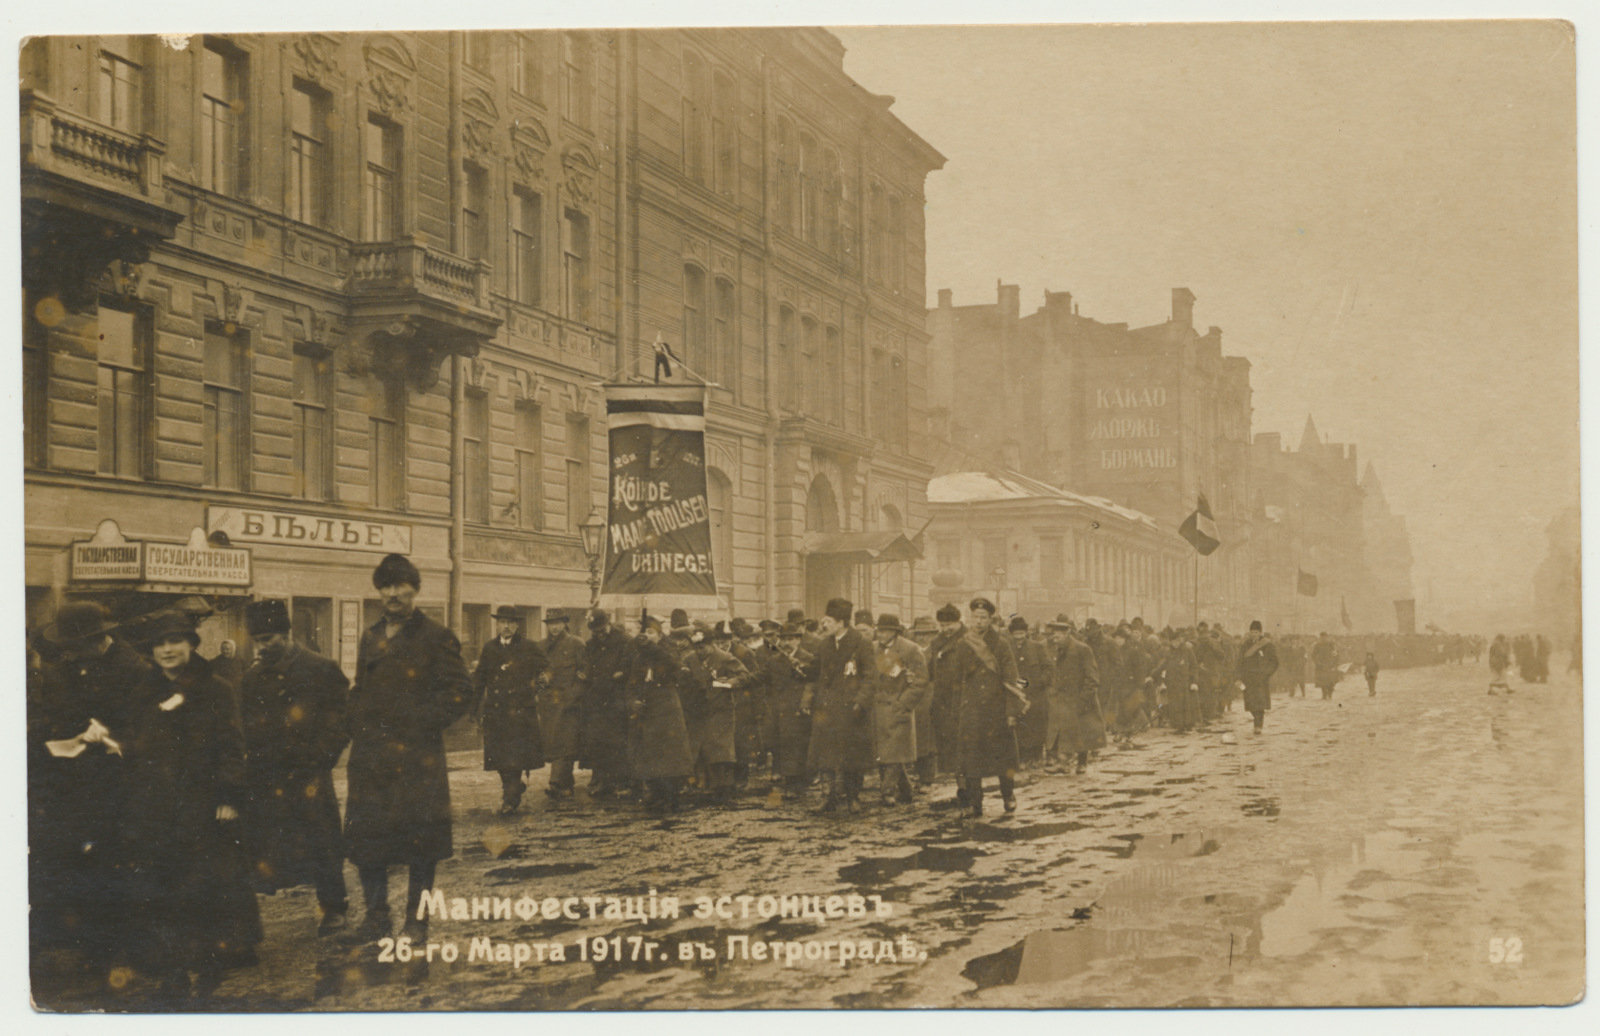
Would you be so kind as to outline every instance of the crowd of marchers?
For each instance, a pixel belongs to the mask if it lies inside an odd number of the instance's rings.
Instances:
[[[1156,631],[1139,618],[1113,623],[1003,616],[982,596],[904,625],[896,614],[873,615],[837,598],[814,620],[796,608],[783,620],[697,622],[681,610],[619,621],[596,609],[582,638],[552,613],[540,638],[529,637],[511,608],[495,613],[496,634],[469,668],[456,636],[414,606],[422,576],[405,556],[388,555],[372,574],[384,614],[360,639],[353,685],[337,664],[297,644],[282,600],[252,601],[244,611],[256,658],[243,672],[232,657],[200,658],[194,617],[170,611],[118,626],[97,603],[71,602],[30,642],[28,735],[31,938],[37,1000],[53,969],[79,969],[111,996],[130,988],[157,1010],[204,1000],[232,969],[254,965],[262,931],[256,896],[303,884],[315,887],[320,933],[371,941],[390,935],[389,868],[408,868],[403,934],[426,936],[418,905],[454,844],[444,731],[471,713],[482,731],[483,767],[500,775],[502,815],[519,811],[531,772],[549,767],[544,791],[556,809],[575,799],[577,769],[591,773],[581,801],[632,800],[649,812],[715,806],[764,791],[767,805],[849,815],[861,811],[869,779],[885,807],[902,806],[950,778],[962,813],[982,816],[985,780],[995,777],[1004,814],[1018,810],[1018,773],[1081,774],[1100,749],[1158,727],[1180,734],[1204,727],[1241,700],[1260,734],[1274,694],[1303,694],[1309,681],[1328,699],[1342,678],[1360,671],[1373,695],[1381,668],[1450,660],[1450,637],[1270,637],[1256,621],[1241,637],[1212,624]],[[357,870],[362,906],[359,924],[349,927],[345,860]],[[341,815],[332,772],[347,750],[347,798]]]

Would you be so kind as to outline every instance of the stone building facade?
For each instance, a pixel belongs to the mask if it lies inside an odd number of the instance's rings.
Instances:
[[[491,608],[510,603],[535,620],[544,609],[587,607],[589,570],[578,529],[606,501],[603,382],[635,372],[658,333],[711,385],[707,442],[716,559],[723,594],[705,612],[768,615],[838,589],[895,589],[885,566],[856,566],[863,541],[925,521],[928,462],[919,454],[925,390],[922,186],[944,159],[843,72],[843,46],[824,30],[667,30],[630,32],[499,32],[34,38],[22,52],[26,573],[32,621],[42,621],[74,584],[64,551],[111,517],[128,537],[181,543],[196,526],[253,551],[255,595],[292,597],[298,631],[323,652],[352,661],[356,634],[372,617],[371,565],[390,548],[410,554],[425,577],[420,601],[474,644],[487,636]],[[208,639],[240,635],[237,610],[225,609],[205,629]]]

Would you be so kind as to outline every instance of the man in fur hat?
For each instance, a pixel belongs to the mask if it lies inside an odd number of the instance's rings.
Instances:
[[[522,634],[520,614],[508,605],[502,605],[493,616],[497,636],[483,645],[473,678],[480,703],[478,712],[484,752],[484,769],[498,773],[502,786],[501,815],[508,815],[517,809],[526,790],[525,773],[544,766],[543,742],[537,709],[537,681],[548,665],[541,648]]]
[[[427,920],[417,915],[423,894],[432,888],[437,861],[453,856],[452,822],[443,730],[469,710],[474,690],[455,635],[415,607],[422,576],[405,556],[391,553],[378,564],[372,581],[382,600],[383,616],[362,635],[349,711],[352,739],[349,761],[345,836],[347,856],[357,865],[366,909],[357,935],[371,941],[389,934],[388,866],[405,863],[409,869],[405,927],[414,940],[426,937]]]
[[[337,663],[296,644],[291,635],[291,616],[283,600],[252,601],[245,609],[246,629],[256,649],[255,662],[241,677],[240,710],[246,757],[245,827],[255,847],[253,876],[257,889],[263,891],[313,883],[321,913],[320,935],[343,928],[348,908],[339,807],[334,790],[332,771],[350,738],[347,719],[348,681]]]
[[[809,764],[812,771],[826,776],[828,792],[821,811],[857,810],[865,772],[874,765],[872,738],[872,707],[875,678],[875,657],[871,640],[851,628],[852,604],[847,598],[830,599],[820,624],[822,643],[817,656],[817,682],[811,708],[812,724]]]

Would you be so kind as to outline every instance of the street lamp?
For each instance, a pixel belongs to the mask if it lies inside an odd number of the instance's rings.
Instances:
[[[584,551],[588,559],[590,569],[589,586],[591,590],[591,611],[598,606],[600,589],[600,565],[604,542],[606,523],[597,506],[579,527]]]

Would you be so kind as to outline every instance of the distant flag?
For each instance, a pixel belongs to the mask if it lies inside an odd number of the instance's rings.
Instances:
[[[1345,605],[1345,598],[1341,595],[1341,620],[1343,625],[1347,632],[1352,631],[1353,625]]]
[[[1189,542],[1200,555],[1206,556],[1214,552],[1221,544],[1217,528],[1206,498],[1203,493],[1198,495],[1198,507],[1181,525],[1179,531],[1180,535]]]
[[[1317,577],[1306,572],[1302,569],[1297,569],[1298,573],[1297,582],[1297,592],[1301,595],[1315,597],[1318,592],[1318,584]]]
[[[654,353],[654,379],[657,384],[661,381],[663,371],[670,380],[672,373],[671,360],[678,359],[658,331],[652,346]]]

